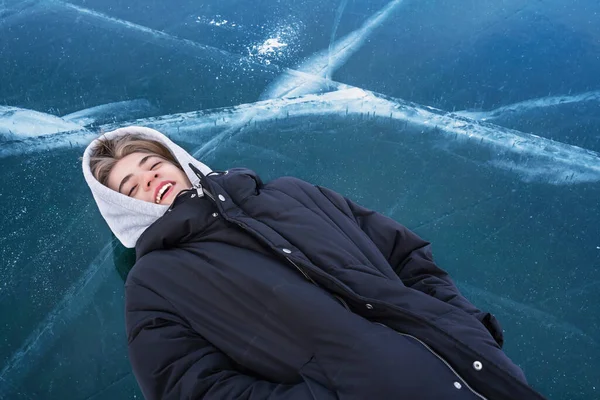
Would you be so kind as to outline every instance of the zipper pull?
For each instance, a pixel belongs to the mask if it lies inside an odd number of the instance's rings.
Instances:
[[[202,186],[201,181],[196,182],[198,183],[193,184],[192,188],[195,189],[198,194],[198,197],[203,197],[203,195],[207,195],[208,197],[214,201],[216,201],[215,200],[212,194]]]
[[[208,190],[204,189],[202,185],[202,180],[206,178],[206,176],[195,166],[191,163],[187,163],[190,168],[196,175],[199,179],[198,179],[197,183],[193,184],[193,188],[195,188],[197,192],[199,197],[203,197],[204,193],[214,201],[214,197],[210,194]]]
[[[200,180],[192,186],[196,191],[198,195],[198,197],[203,197],[203,188],[201,184]]]

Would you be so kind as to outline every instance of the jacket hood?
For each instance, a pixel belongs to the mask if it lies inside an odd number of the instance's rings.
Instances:
[[[145,138],[157,141],[166,146],[175,158],[179,162],[191,183],[195,186],[200,185],[200,180],[187,164],[191,163],[205,175],[212,172],[209,167],[195,159],[191,155],[160,132],[146,127],[131,126],[115,130],[104,134],[90,143],[84,152],[82,164],[83,174],[101,214],[114,234],[126,248],[134,248],[138,239],[143,232],[169,209],[169,205],[160,205],[132,198],[111,189],[103,185],[93,176],[90,166],[90,156],[100,143],[98,139],[114,139],[126,135],[137,134]],[[199,190],[199,195],[203,196],[203,191]]]

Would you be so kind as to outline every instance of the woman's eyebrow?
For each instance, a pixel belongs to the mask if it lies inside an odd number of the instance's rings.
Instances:
[[[121,193],[122,186],[134,175],[132,174],[128,174],[121,182],[118,189],[118,192]],[[142,167],[144,164],[152,155],[148,155],[144,157],[143,157],[138,164],[138,167]]]

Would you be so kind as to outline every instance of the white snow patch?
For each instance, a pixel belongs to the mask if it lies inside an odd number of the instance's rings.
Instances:
[[[294,55],[297,51],[297,46],[293,46],[298,42],[301,25],[296,22],[287,24],[281,24],[266,32],[264,40],[253,44],[247,47],[248,54],[251,59],[268,65],[274,62],[283,61]]]
[[[225,19],[220,15],[217,15],[213,17],[197,16],[195,21],[197,24],[201,24],[219,27],[226,28],[240,28],[241,26],[240,24],[232,22],[232,21]]]
[[[75,122],[68,121],[54,115],[16,107],[4,106],[0,106],[0,134],[10,139],[38,136],[82,129],[81,125]]]
[[[269,38],[262,44],[257,48],[257,53],[260,55],[270,55],[275,53],[279,51],[279,49],[289,46],[287,43],[283,43],[279,37],[275,38]]]

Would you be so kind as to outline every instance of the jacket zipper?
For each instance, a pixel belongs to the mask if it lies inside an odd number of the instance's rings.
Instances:
[[[287,260],[298,269],[305,278],[315,285],[318,286],[315,281],[311,278],[293,261],[288,257],[286,257]]]
[[[487,398],[480,394],[470,387],[468,383],[463,379],[449,363],[429,346],[425,343],[419,339],[411,335],[404,333],[395,331],[397,334],[414,339],[422,345],[431,353],[447,366],[452,372],[462,383],[466,387],[476,396],[483,400],[488,400]],[[392,329],[381,323],[375,322],[378,324],[387,328]]]
[[[214,197],[205,189],[203,187],[200,182],[199,180],[198,183],[191,185],[193,186],[189,189],[183,190],[179,192],[176,196],[175,200],[181,196],[185,193],[189,193],[190,191],[195,190],[197,193],[199,198],[203,196],[202,191],[209,197],[214,201]],[[172,210],[174,205],[175,205],[175,201],[173,201],[167,210],[167,211],[171,211]]]
[[[201,181],[198,181],[197,183],[193,185],[197,192],[199,197],[202,197],[204,193],[205,194],[206,194],[214,203],[215,199],[211,193],[202,186]]]
[[[316,282],[305,273],[303,269],[302,269],[292,260],[288,257],[286,257],[287,260],[299,270],[306,279],[315,285],[315,286],[320,287]],[[350,311],[350,309],[345,300],[336,294],[332,294],[332,296],[336,298],[344,307],[346,309]],[[325,292],[329,293],[331,292],[327,291]]]
[[[398,332],[401,335],[409,337],[419,342],[428,350],[447,366],[463,384],[465,386],[471,391],[474,395],[483,400],[488,400],[487,398],[477,392],[472,388],[470,386],[456,371],[445,359],[438,354],[425,343],[419,339],[411,335]]]

